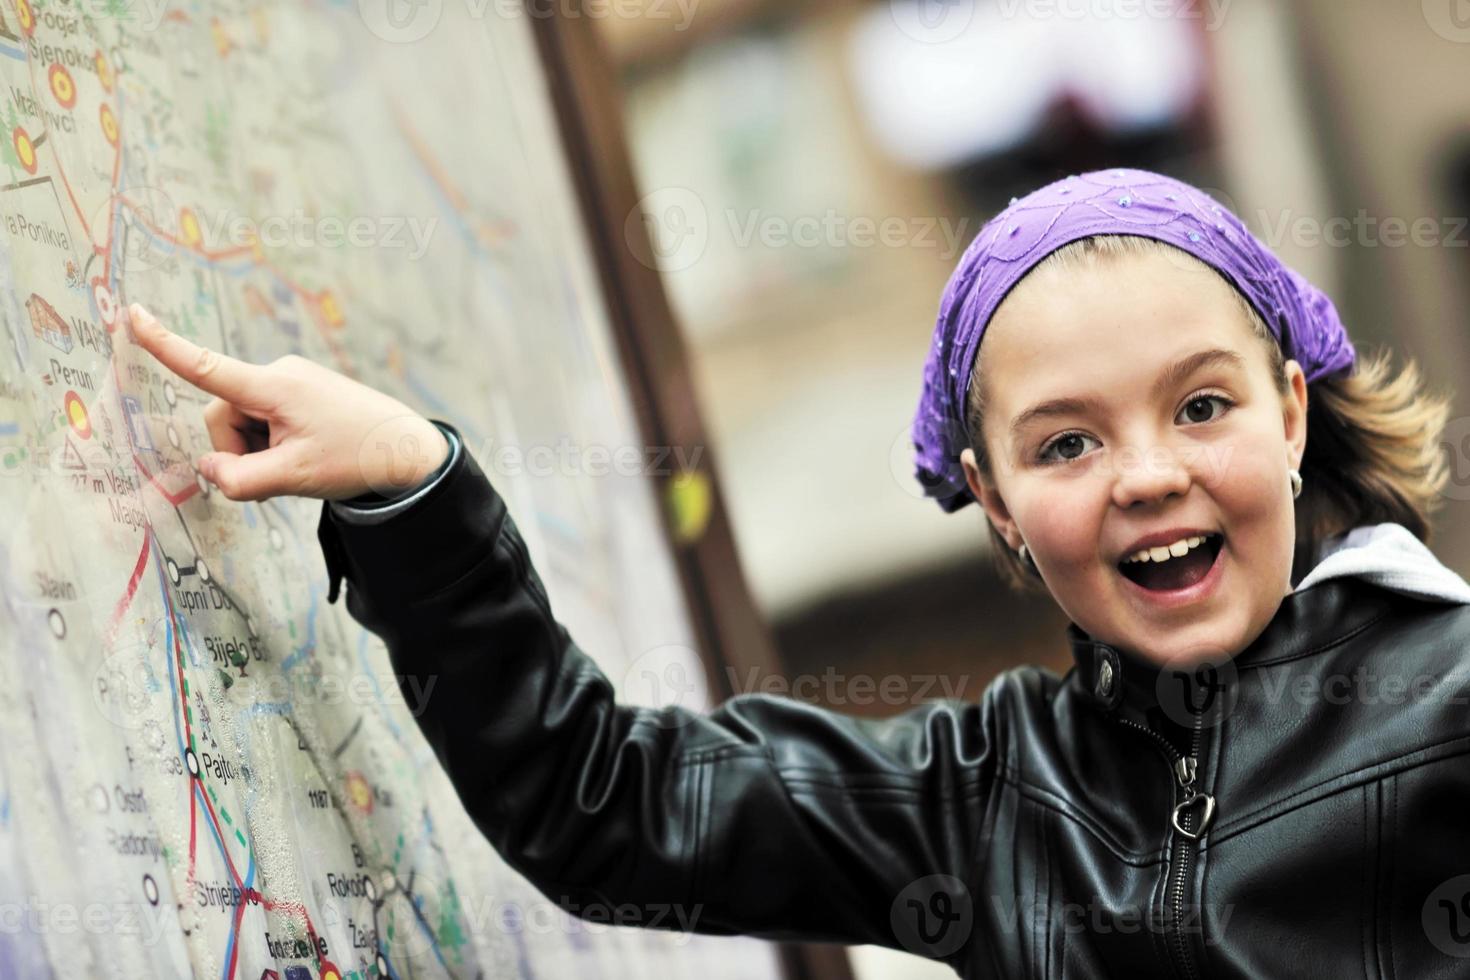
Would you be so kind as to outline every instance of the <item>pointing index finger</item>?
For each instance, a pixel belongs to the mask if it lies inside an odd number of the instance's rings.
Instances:
[[[177,375],[199,388],[232,403],[248,406],[259,402],[262,392],[267,391],[262,367],[242,361],[194,343],[168,330],[150,313],[135,302],[129,308],[134,334],[141,346]]]

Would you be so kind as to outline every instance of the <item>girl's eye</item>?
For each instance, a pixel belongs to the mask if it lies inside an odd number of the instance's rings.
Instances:
[[[1074,460],[1080,457],[1082,448],[1079,444],[1091,437],[1079,432],[1069,432],[1056,437],[1052,440],[1040,451],[1039,456],[1043,462],[1066,461]],[[1063,455],[1056,457],[1050,456],[1054,449],[1063,449]],[[1075,454],[1071,454],[1070,450],[1075,449],[1079,450]]]
[[[1224,396],[1213,394],[1201,394],[1190,399],[1181,410],[1181,415],[1191,422],[1200,423],[1211,421],[1222,415],[1233,406],[1233,402]],[[1201,405],[1207,405],[1212,402],[1218,402],[1221,406],[1221,411],[1217,414],[1210,414],[1208,408],[1204,409],[1205,417],[1197,417],[1192,410]]]

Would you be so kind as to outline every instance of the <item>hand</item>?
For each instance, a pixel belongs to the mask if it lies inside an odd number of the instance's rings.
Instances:
[[[448,457],[448,442],[436,426],[400,401],[305,358],[290,354],[265,365],[250,364],[200,346],[170,331],[136,302],[129,308],[132,330],[138,344],[180,377],[214,397],[203,411],[214,450],[196,461],[200,472],[232,500],[263,500],[280,494],[339,500],[373,491],[390,497],[418,485]]]

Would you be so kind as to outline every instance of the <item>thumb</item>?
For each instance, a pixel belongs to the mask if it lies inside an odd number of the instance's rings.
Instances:
[[[239,501],[259,501],[288,492],[285,487],[287,468],[281,447],[274,447],[263,451],[240,454],[229,452],[212,452],[200,458],[199,467],[204,476],[216,485],[228,499]]]

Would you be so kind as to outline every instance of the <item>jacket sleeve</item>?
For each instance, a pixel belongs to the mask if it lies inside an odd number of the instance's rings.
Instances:
[[[352,523],[339,508],[324,505],[319,532],[333,587],[345,577],[349,614],[385,641],[405,693],[431,691],[418,720],[472,818],[505,860],[569,913],[633,907],[645,917],[635,924],[721,935],[883,945],[948,959],[955,943],[911,922],[967,904],[998,748],[991,688],[980,702],[931,701],[885,721],[845,716],[792,699],[762,694],[737,695],[706,714],[673,706],[655,709],[616,703],[612,684],[555,618],[515,523],[470,452],[460,451],[409,508],[377,523]],[[655,922],[659,907],[681,913]]]

